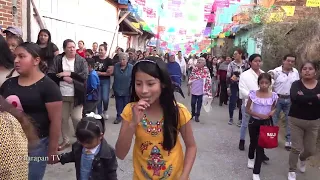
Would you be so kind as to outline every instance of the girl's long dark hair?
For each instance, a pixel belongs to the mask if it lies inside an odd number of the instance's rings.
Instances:
[[[51,41],[51,34],[49,30],[45,29],[41,29],[38,34],[38,38],[36,44],[40,45],[41,44],[40,41],[39,37],[42,32],[47,34],[48,36],[47,48],[45,53],[42,55],[48,57],[52,57],[54,56],[53,52],[54,54],[53,49],[54,45]],[[45,57],[40,57],[44,60],[43,58]]]
[[[14,57],[8,46],[7,42],[6,41],[2,35],[0,35],[0,65],[8,69],[10,69],[14,67]]]
[[[135,74],[138,72],[143,72],[151,76],[160,80],[162,89],[159,99],[160,99],[160,104],[163,110],[164,125],[163,126],[163,138],[164,136],[163,147],[164,149],[170,151],[175,145],[177,141],[178,136],[178,132],[179,112],[178,106],[174,96],[174,93],[171,80],[166,67],[166,63],[160,58],[156,57],[146,57],[147,61],[143,60],[137,63],[133,68],[132,74],[131,89],[131,102],[135,102],[139,101],[139,97],[137,95],[135,91]]]

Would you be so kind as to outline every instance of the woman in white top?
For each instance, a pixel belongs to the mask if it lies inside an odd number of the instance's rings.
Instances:
[[[63,141],[61,145],[60,143],[59,150],[61,151],[70,146],[70,135],[69,118],[71,117],[73,124],[75,129],[82,117],[82,113],[83,105],[85,102],[85,96],[86,90],[85,83],[87,79],[88,75],[88,69],[87,65],[86,60],[76,53],[76,46],[73,40],[68,39],[63,42],[64,53],[60,54],[53,59],[53,65],[49,68],[48,72],[48,76],[52,78],[60,87],[60,90],[63,97],[62,127],[62,133]]]

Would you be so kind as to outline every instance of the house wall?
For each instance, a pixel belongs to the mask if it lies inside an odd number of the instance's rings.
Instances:
[[[118,12],[117,7],[104,0],[34,0],[37,8],[46,28],[51,32],[52,40],[62,52],[62,44],[65,39],[71,39],[77,42],[80,40],[84,40],[86,48],[91,49],[94,41],[101,45],[104,42],[108,43],[110,49],[111,44],[112,42],[111,54],[113,53],[118,44],[122,44],[127,39],[117,36],[121,36],[116,31],[116,27],[118,23]],[[31,40],[36,42],[40,28],[35,18],[32,18],[31,25]],[[115,35],[113,44],[112,44],[113,36]]]
[[[236,36],[234,41],[234,45],[237,46],[242,46],[242,44],[243,44],[247,45],[245,47],[247,52],[249,56],[255,53],[261,54],[261,43],[262,39],[258,37],[257,38],[257,34],[261,32],[261,28],[259,27],[258,27],[245,31],[243,30],[236,34]]]
[[[14,4],[12,2],[14,1],[10,0],[0,0],[0,27],[1,25],[3,29],[7,28],[9,26],[16,26],[21,28],[22,26],[22,0],[17,0],[16,2],[18,3],[15,5],[17,8],[17,13],[15,17],[12,14],[12,8]]]

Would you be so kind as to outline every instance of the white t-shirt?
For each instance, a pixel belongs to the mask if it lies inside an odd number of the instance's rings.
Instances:
[[[60,81],[60,89],[62,96],[74,96],[74,84],[72,83],[70,84],[64,81]],[[64,72],[74,72],[74,67],[75,59],[67,59],[65,55],[62,59],[62,67]]]

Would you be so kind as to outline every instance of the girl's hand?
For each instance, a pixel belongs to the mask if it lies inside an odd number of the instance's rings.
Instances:
[[[302,91],[300,90],[296,93],[299,95],[304,95]]]
[[[265,120],[270,118],[270,116],[268,115],[261,114],[259,117],[260,119]]]
[[[150,104],[148,103],[144,100],[139,100],[139,102],[134,105],[133,108],[133,118],[131,124],[132,122],[135,126],[136,125],[140,122],[144,115],[144,111],[149,107],[150,107]]]

